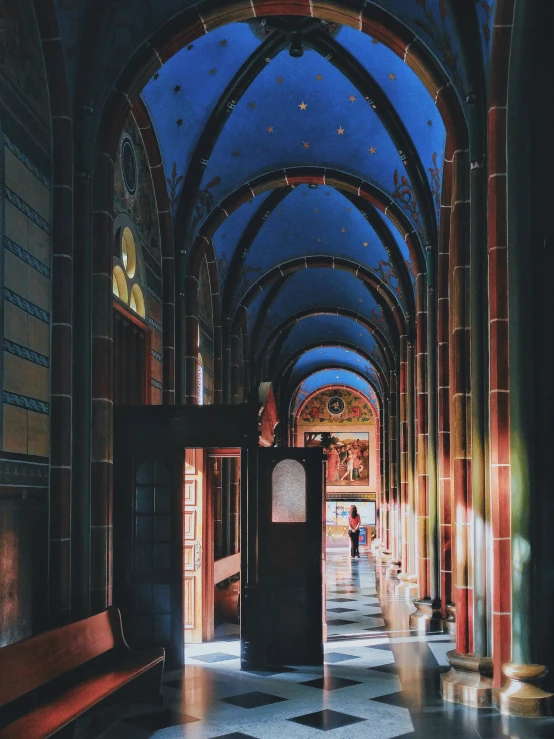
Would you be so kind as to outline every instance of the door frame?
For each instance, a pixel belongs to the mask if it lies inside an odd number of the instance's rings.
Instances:
[[[183,562],[183,517],[184,503],[183,484],[184,452],[186,448],[205,449],[205,460],[209,450],[214,448],[233,450],[256,446],[259,438],[259,405],[254,402],[234,405],[200,406],[120,406],[114,408],[114,490],[113,511],[115,532],[114,541],[113,579],[114,589],[113,601],[125,614],[132,602],[130,595],[133,584],[133,517],[129,505],[134,495],[136,472],[142,461],[149,457],[162,458],[170,464],[173,471],[174,498],[172,508],[175,518],[175,545],[173,549],[174,562]],[[180,624],[180,628],[172,628],[168,658],[176,664],[182,664],[184,652],[183,605],[183,566],[172,576],[172,603],[172,623]],[[206,571],[209,566],[203,556],[203,571],[206,583],[213,582],[213,562],[211,575]],[[204,636],[210,637],[209,629]]]

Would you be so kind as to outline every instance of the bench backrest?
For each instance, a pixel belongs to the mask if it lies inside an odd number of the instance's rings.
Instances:
[[[124,644],[120,614],[118,608],[111,608],[102,613],[7,646],[0,649],[0,706],[3,706],[112,649],[119,644]]]

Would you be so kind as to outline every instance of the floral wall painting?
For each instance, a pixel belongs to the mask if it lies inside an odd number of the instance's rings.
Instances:
[[[339,424],[364,423],[372,420],[374,413],[368,401],[357,393],[343,389],[334,388],[325,390],[315,395],[301,408],[299,416],[299,424],[315,424],[326,423]]]
[[[304,432],[304,447],[322,447],[327,461],[327,484],[333,486],[367,486],[369,478],[369,432],[353,432],[355,433],[330,431],[317,433]]]

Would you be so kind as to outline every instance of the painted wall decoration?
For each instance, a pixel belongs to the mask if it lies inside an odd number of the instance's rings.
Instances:
[[[322,447],[327,459],[327,484],[333,486],[367,486],[369,479],[369,432],[342,432],[330,431],[316,433],[304,432],[304,447]]]
[[[50,116],[48,90],[44,69],[41,45],[31,0],[0,0],[0,65],[1,73],[18,91],[46,127],[50,129]]]
[[[369,422],[373,420],[373,412],[369,402],[360,395],[349,390],[338,388],[330,388],[319,393],[306,403],[300,412],[298,420],[300,424],[313,424],[330,423],[334,425]]]

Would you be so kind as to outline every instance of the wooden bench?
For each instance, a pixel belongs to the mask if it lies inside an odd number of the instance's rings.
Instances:
[[[0,739],[44,739],[55,735],[64,739],[74,736],[78,718],[106,699],[139,701],[156,700],[160,695],[165,656],[163,648],[135,652],[128,647],[123,634],[120,612],[117,608],[110,608],[105,612],[66,626],[61,627],[0,649]]]

